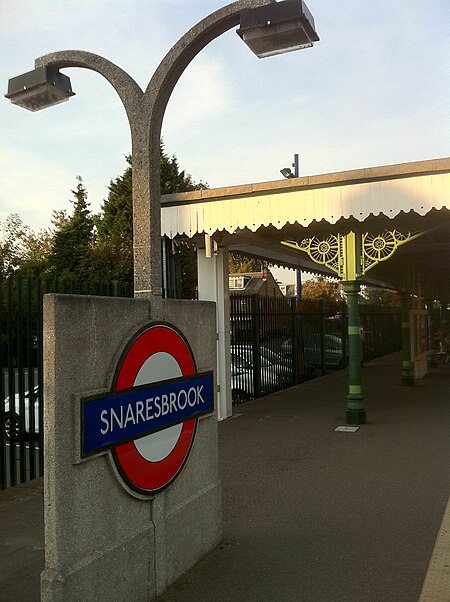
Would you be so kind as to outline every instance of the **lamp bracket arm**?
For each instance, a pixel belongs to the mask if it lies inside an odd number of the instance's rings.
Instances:
[[[199,52],[209,43],[233,27],[239,25],[242,10],[255,8],[273,3],[276,0],[238,0],[215,11],[192,27],[169,51],[163,59],[154,73],[144,93],[145,113],[150,116],[149,131],[154,132],[155,144],[159,144],[162,122],[167,104],[174,88],[178,80],[186,68]]]
[[[86,51],[74,50],[66,50],[47,54],[37,58],[35,61],[35,68],[42,67],[50,67],[58,70],[69,67],[77,67],[89,69],[95,71],[104,77],[114,88],[121,100],[127,114],[130,126],[135,120],[140,111],[143,94],[142,90],[135,80],[119,67],[110,61],[98,55]]]

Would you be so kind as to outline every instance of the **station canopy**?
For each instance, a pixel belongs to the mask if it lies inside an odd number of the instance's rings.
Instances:
[[[308,253],[282,244],[288,242],[304,246],[308,240],[331,241],[351,231],[358,233],[367,241],[369,252],[377,254],[377,243],[380,247],[379,258],[361,278],[362,283],[413,292],[428,300],[438,299],[450,303],[450,157],[432,160],[366,168],[340,172],[162,196],[162,234],[176,240],[193,240],[202,247],[206,234],[219,246],[226,246],[232,251],[263,259],[272,264],[332,276],[337,274],[325,263],[317,263]]]

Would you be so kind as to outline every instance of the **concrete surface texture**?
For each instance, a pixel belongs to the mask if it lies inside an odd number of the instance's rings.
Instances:
[[[450,365],[441,366],[411,388],[400,386],[401,357],[396,354],[365,365],[362,374],[369,422],[355,432],[336,432],[334,428],[345,423],[346,370],[235,408],[235,417],[221,424],[219,434],[221,462],[220,473],[224,488],[224,542],[219,548],[171,587],[159,602],[215,601],[220,602],[268,601],[299,602],[417,602],[450,492],[450,442],[449,433]],[[429,584],[427,601],[446,602],[450,601],[450,579],[448,574],[437,598],[435,582]]]
[[[450,491],[450,450],[449,433],[450,364],[441,365],[411,388],[400,386],[401,356],[393,355],[364,365],[362,372],[369,421],[355,432],[335,432],[336,427],[345,424],[346,370],[237,407],[233,418],[219,424],[220,475],[224,492],[224,539],[220,546],[172,585],[157,601],[196,602],[284,601],[289,602],[418,602],[426,576],[422,602],[448,602],[450,598],[450,579],[448,571],[432,554],[450,543],[449,529],[441,526]],[[39,557],[42,565],[41,513],[36,502],[41,501],[38,483],[24,488],[36,488],[36,499],[30,502],[23,498],[23,486],[0,493],[0,600],[39,601]],[[14,563],[19,547],[28,549],[35,543],[34,557],[24,555],[22,563]],[[4,504],[4,499],[16,499],[15,503]]]
[[[154,301],[66,295],[47,295],[44,300],[44,426],[44,460],[45,568],[41,578],[41,599],[47,602],[134,600],[151,600],[218,544],[221,536],[221,488],[218,478],[217,418],[214,414],[200,418],[190,456],[183,471],[170,488],[150,497],[138,499],[123,485],[108,451],[80,460],[81,433],[80,416],[81,398],[110,392],[120,356],[138,331],[152,323],[170,323],[182,332],[191,346],[198,371],[215,370],[215,307],[213,303],[174,300]],[[189,528],[195,518],[199,528],[194,535]],[[197,328],[200,321],[204,330]]]
[[[43,479],[38,479],[0,492],[0,602],[38,602],[40,598],[40,574],[44,568],[44,536],[43,513]]]

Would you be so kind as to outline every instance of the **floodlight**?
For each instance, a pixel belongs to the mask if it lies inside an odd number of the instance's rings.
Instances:
[[[311,47],[319,38],[315,30],[314,20],[308,8],[303,0],[285,0],[281,2],[276,2],[253,9],[242,10],[241,16],[240,27],[237,31],[238,34],[254,53],[260,58],[271,56],[304,48]]]
[[[291,178],[295,177],[290,168],[284,168],[280,170],[280,173],[286,178]]]
[[[12,103],[31,111],[37,111],[68,100],[74,93],[72,92],[70,78],[57,71],[44,66],[10,79],[8,83],[8,92],[4,97],[9,98]]]

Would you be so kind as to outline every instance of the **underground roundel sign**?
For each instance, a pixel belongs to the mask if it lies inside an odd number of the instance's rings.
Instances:
[[[174,481],[185,464],[194,440],[198,417],[213,411],[213,372],[197,373],[194,357],[188,343],[180,332],[169,324],[154,324],[139,332],[131,341],[119,362],[112,392],[107,395],[81,399],[81,456],[85,457],[110,449],[119,472],[127,486],[141,494],[154,494]]]

